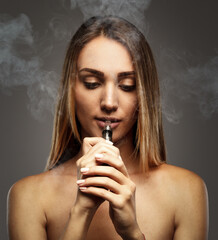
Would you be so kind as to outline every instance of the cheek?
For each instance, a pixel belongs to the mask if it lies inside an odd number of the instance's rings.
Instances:
[[[75,103],[76,113],[78,116],[78,112],[83,112],[87,109],[86,104],[86,100],[83,95],[84,94],[81,94],[78,90],[76,91],[75,92]]]
[[[75,88],[75,103],[76,113],[77,115],[82,114],[88,115],[89,114],[91,110],[96,108],[95,97],[91,96],[93,95],[86,92],[80,90],[82,89]]]
[[[130,97],[125,99],[125,101],[123,101],[124,106],[123,104],[124,108],[125,106],[125,112],[126,110],[129,114],[130,115],[134,117],[135,115],[136,113],[137,115],[138,109],[138,102],[137,97],[138,96],[134,95]]]

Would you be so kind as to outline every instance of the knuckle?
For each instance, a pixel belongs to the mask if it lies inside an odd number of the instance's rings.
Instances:
[[[125,206],[125,201],[123,197],[121,197],[117,199],[117,204],[116,202],[117,207],[121,209],[122,208]]]
[[[123,166],[123,161],[122,163],[121,161],[117,163],[117,167],[120,168],[124,167]]]
[[[78,166],[78,168],[85,168],[89,167],[90,169],[90,164],[84,163],[86,162],[81,162]]]
[[[79,169],[79,167],[83,167],[84,163],[84,158],[83,157],[79,159],[76,161],[76,165]]]
[[[130,199],[132,196],[132,192],[129,188],[127,189],[126,190],[125,194],[126,200],[126,201]]]
[[[84,164],[80,164],[79,166],[80,170],[82,168],[84,168],[89,167]]]
[[[136,190],[136,184],[133,182],[131,182],[130,185],[131,192],[133,192],[133,194]]]
[[[83,143],[87,144],[88,142],[88,138],[86,136],[83,140]]]

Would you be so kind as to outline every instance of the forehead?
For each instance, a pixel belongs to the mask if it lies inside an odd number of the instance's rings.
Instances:
[[[129,53],[125,47],[120,43],[114,40],[106,38],[106,37],[101,36],[92,40],[88,43],[86,45],[80,52],[77,64],[79,69],[84,68],[82,67],[93,68],[106,72],[109,71],[118,71],[116,72],[125,71],[131,71],[133,70],[133,66],[130,54]]]

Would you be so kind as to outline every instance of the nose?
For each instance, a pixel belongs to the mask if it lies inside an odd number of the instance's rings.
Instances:
[[[108,114],[116,111],[118,108],[119,103],[118,98],[118,94],[116,85],[113,83],[109,83],[105,85],[102,92],[100,106],[101,106],[101,110]]]

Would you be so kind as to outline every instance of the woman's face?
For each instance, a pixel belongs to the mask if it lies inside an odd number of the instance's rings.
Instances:
[[[75,94],[76,114],[81,126],[81,134],[82,138],[87,137],[101,136],[106,120],[110,120],[113,131],[113,142],[116,142],[128,136],[131,136],[132,129],[137,117],[137,99],[135,74],[130,55],[124,46],[114,40],[109,39],[102,36],[94,39],[85,46],[80,53],[77,64],[78,73],[76,78],[75,87]]]

